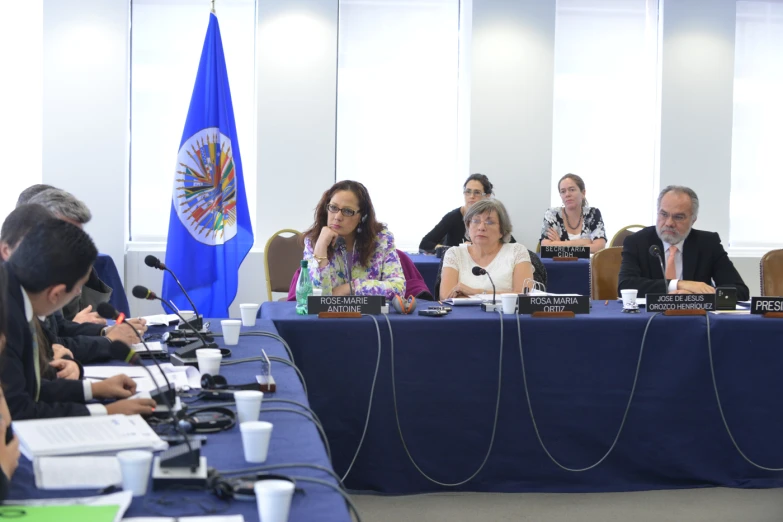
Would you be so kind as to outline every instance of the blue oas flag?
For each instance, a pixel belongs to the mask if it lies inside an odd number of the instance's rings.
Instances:
[[[238,268],[254,243],[243,179],[243,174],[226,66],[218,22],[215,14],[210,14],[210,20],[203,48],[196,80],[179,150],[173,189],[165,263],[180,279],[201,314],[207,317],[228,317],[228,308],[236,295],[238,283]],[[173,301],[181,309],[190,309],[187,301],[171,276],[164,272],[162,297]]]

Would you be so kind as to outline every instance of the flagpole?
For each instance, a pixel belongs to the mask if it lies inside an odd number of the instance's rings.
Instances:
[[[215,8],[215,1],[217,0],[211,0],[211,10],[212,14],[214,14],[216,13]]]

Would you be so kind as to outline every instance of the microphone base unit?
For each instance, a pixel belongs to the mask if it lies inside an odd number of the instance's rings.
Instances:
[[[200,315],[190,319],[184,323],[181,322],[176,328],[178,330],[188,330],[192,331],[191,327],[196,330],[201,331],[204,324],[203,317]],[[189,324],[190,326],[186,325]]]
[[[491,303],[485,302],[480,305],[482,310],[488,312],[495,312],[502,311],[502,303]]]
[[[152,480],[153,490],[158,490],[170,488],[175,488],[183,486],[193,486],[206,488],[208,475],[207,458],[200,455],[198,468],[194,471],[187,467],[161,467],[161,457],[157,456],[153,459]]]

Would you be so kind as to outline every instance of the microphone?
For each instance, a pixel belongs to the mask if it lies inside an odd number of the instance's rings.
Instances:
[[[180,427],[173,408],[170,395],[176,400],[175,390],[147,345],[143,338],[133,325],[124,321],[125,317],[123,313],[118,313],[110,303],[105,302],[98,305],[97,311],[100,316],[106,319],[116,319],[118,325],[123,323],[132,329],[140,340],[147,352],[151,354],[153,361],[166,383],[166,391],[161,391],[154,377],[148,367],[141,362],[136,352],[121,341],[112,341],[109,347],[109,352],[113,358],[123,360],[128,363],[144,368],[158,392],[150,394],[153,399],[161,398],[167,408],[175,430],[180,431],[188,450],[187,457],[191,471],[195,471],[199,467],[200,455],[199,448],[194,449],[187,435]]]
[[[220,348],[215,342],[208,342],[200,331],[195,328],[194,325],[184,319],[177,309],[171,309],[183,322],[189,328],[195,333],[199,340],[188,344],[176,350],[174,354],[171,356],[171,360],[175,365],[196,364],[196,350],[200,348]],[[158,300],[164,303],[167,302],[147,288],[139,285],[133,287],[132,294],[135,298],[150,300]]]
[[[487,311],[500,311],[500,305],[496,305],[496,288],[494,282],[489,273],[485,269],[475,265],[472,269],[472,274],[476,276],[485,275],[489,278],[493,288],[493,299],[491,304],[487,303],[482,303],[481,306],[482,310]]]
[[[194,303],[191,299],[183,286],[172,270],[170,269],[156,257],[152,255],[147,255],[144,262],[147,266],[168,272],[175,281],[191,306],[196,317],[192,320],[196,327],[200,329],[203,325],[203,318],[200,316]],[[163,299],[162,302],[168,304]]]
[[[651,245],[648,251],[651,257],[654,257],[658,259],[660,266],[662,270],[664,286],[664,294],[668,293],[668,282],[666,278],[666,272],[662,256],[661,249],[656,244]]]
[[[352,272],[353,252],[347,252],[347,244],[342,236],[338,236],[338,237],[335,243],[335,249],[341,246],[345,246],[347,254],[346,269],[346,275],[347,281],[349,285],[349,295],[353,295],[352,276]]]

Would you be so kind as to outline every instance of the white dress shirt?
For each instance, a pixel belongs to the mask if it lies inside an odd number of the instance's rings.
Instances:
[[[684,240],[674,245],[677,249],[675,256],[675,260],[676,278],[670,281],[668,287],[668,291],[672,292],[677,290],[678,281],[682,279],[683,273],[683,252]],[[668,265],[668,262],[671,244],[663,241],[665,259],[664,260],[664,266]]]
[[[24,304],[25,316],[28,323],[32,320],[34,312],[31,301],[25,289],[21,288]],[[105,406],[101,404],[87,404],[86,406],[91,415],[107,415],[107,410]],[[92,388],[91,382],[84,380],[82,380],[83,386],[85,401],[89,401],[93,399]],[[39,317],[39,320],[42,322],[46,319]]]

